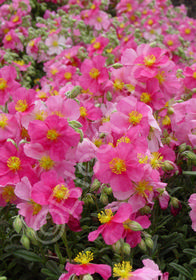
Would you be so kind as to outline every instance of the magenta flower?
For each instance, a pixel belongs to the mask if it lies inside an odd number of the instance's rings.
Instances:
[[[67,263],[65,269],[69,272],[67,273],[62,274],[59,280],[66,280],[70,279],[70,276],[73,275],[78,275],[76,276],[82,275],[91,274],[89,275],[96,273],[100,274],[103,279],[106,280],[111,276],[111,268],[109,265],[101,264],[97,264],[91,263],[89,262],[93,260],[93,253],[92,253],[89,251],[84,252],[80,252],[74,260],[76,262],[80,264],[72,264],[68,262]]]

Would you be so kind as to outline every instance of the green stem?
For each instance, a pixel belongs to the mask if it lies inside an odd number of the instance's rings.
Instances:
[[[65,228],[64,232],[61,237],[62,240],[65,246],[67,254],[68,257],[70,262],[72,261],[72,255],[70,249],[68,245],[67,239],[66,228]]]

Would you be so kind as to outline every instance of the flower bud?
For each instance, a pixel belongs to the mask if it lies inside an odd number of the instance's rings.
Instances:
[[[128,243],[124,243],[122,247],[122,250],[124,254],[128,256],[129,254],[130,256],[131,249],[130,245]]]
[[[168,114],[170,115],[174,114],[174,109],[171,107],[169,107],[167,111]]]
[[[189,159],[196,161],[196,154],[191,151],[186,151],[182,153],[182,155]]]
[[[115,63],[111,66],[115,69],[118,69],[123,67],[124,66],[120,63]]]
[[[81,89],[83,89],[79,86],[75,86],[71,91],[68,97],[71,98],[75,98],[81,93]]]
[[[91,188],[91,191],[97,191],[100,187],[101,184],[99,180],[95,179],[92,184],[90,188]]]
[[[101,193],[100,200],[104,205],[106,205],[110,202],[108,202],[108,198],[107,194],[103,193]]]
[[[86,195],[83,200],[85,205],[87,205],[87,206],[91,204],[91,205],[94,204],[94,200],[91,194],[89,193],[87,194]]]
[[[122,253],[121,252],[121,241],[119,240],[114,244],[112,246],[113,250],[118,254]]]
[[[141,208],[139,212],[143,215],[151,213],[151,208],[148,206],[146,205],[142,208]]]
[[[140,249],[144,251],[146,251],[147,247],[146,249],[146,245],[143,239],[142,239],[138,246],[139,246]]]
[[[171,208],[171,212],[173,216],[176,216],[180,211],[182,207],[182,206],[180,202],[176,197],[171,197],[170,204]]]
[[[7,280],[7,277],[3,276],[2,277],[1,275],[0,280]]]
[[[185,151],[186,149],[186,143],[181,144],[178,148],[178,151],[181,153]]]
[[[127,223],[127,226],[133,231],[142,231],[143,230],[142,226],[137,222],[135,221],[131,221]]]
[[[154,245],[153,240],[149,237],[145,239],[145,243],[147,246],[148,247],[151,249],[152,249]]]
[[[165,171],[170,171],[174,169],[174,166],[173,166],[171,161],[167,160],[163,162],[161,166],[164,172]]]
[[[112,193],[113,192],[111,187],[107,187],[105,186],[103,190],[107,195],[111,195]]]
[[[17,233],[21,233],[20,232],[22,228],[22,224],[23,226],[20,216],[18,216],[14,219],[13,226],[14,228]]]
[[[110,101],[112,100],[112,96],[111,92],[108,91],[106,95],[107,100]]]
[[[87,274],[83,276],[83,280],[93,280],[93,277],[89,274]]]
[[[23,234],[20,240],[21,244],[28,250],[30,249],[30,242],[29,238],[25,235]]]
[[[36,233],[33,229],[28,227],[26,230],[26,234],[29,239],[31,240],[34,245],[38,245],[38,243]]]

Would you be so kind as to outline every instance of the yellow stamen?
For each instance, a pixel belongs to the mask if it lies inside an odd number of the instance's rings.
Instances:
[[[168,40],[167,43],[168,46],[173,46],[173,44],[174,44],[172,40]]]
[[[60,44],[57,43],[59,42],[55,40],[52,42],[52,46],[56,47]]]
[[[95,18],[97,19],[97,22],[102,22],[102,18],[100,17]]]
[[[8,120],[9,119],[5,116],[7,115],[1,114],[0,115],[0,127],[3,128],[6,126],[7,126]]]
[[[29,46],[32,47],[35,45],[35,41],[33,40],[32,39],[29,43]]]
[[[8,185],[9,186],[4,187],[2,193],[2,197],[4,201],[8,203],[8,202],[12,202],[10,203],[14,202],[15,198],[16,200],[16,194],[15,196],[14,189],[16,189],[12,186]]]
[[[4,78],[0,78],[0,90],[4,90],[7,86],[7,82]]]
[[[74,260],[76,262],[82,264],[87,264],[91,261],[93,260],[93,253],[91,251],[87,251],[85,252],[83,251],[79,253]]]
[[[145,191],[150,191],[150,193],[153,189],[153,185],[152,187],[149,182],[144,180],[142,181],[141,181],[137,184],[136,188],[136,192],[137,191],[139,195],[146,197]]]
[[[59,135],[59,133],[54,129],[50,129],[52,130],[48,130],[47,135],[47,137],[48,139],[53,141],[57,139]]]
[[[119,79],[115,79],[114,84],[113,82],[113,87],[117,90],[122,90],[124,87],[124,83]]]
[[[117,140],[117,145],[120,143],[130,143],[131,141],[128,137],[125,136],[121,137],[121,138]]]
[[[101,45],[101,43],[100,42],[96,42],[93,44],[93,48],[97,50],[98,49],[100,49]]]
[[[31,199],[29,203],[30,203],[33,209],[33,216],[36,215],[41,211],[42,207],[40,204],[38,204]]]
[[[163,119],[162,122],[163,125],[170,125],[171,124],[171,120],[169,116],[166,115]]]
[[[40,166],[47,171],[51,169],[52,169],[53,165],[54,167],[54,161],[49,157],[51,156],[42,156],[42,158],[40,160]]]
[[[28,106],[28,104],[26,100],[18,100],[15,106],[15,110],[19,112],[23,112],[27,110]]]
[[[12,36],[9,34],[5,36],[6,41],[8,41],[8,42],[12,40]]]
[[[127,7],[126,12],[128,12],[132,11],[132,5],[129,3],[127,3],[126,6]]]
[[[11,156],[7,161],[7,165],[10,170],[15,171],[19,170],[21,167],[21,162],[19,158],[15,156]]]
[[[194,70],[192,78],[193,77],[195,80],[196,78],[196,70],[195,72]]]
[[[155,76],[158,80],[161,85],[165,80],[165,71],[159,71],[157,75]]]
[[[70,72],[65,72],[64,76],[66,80],[70,80],[72,77],[72,73]]]
[[[18,22],[20,18],[19,17],[17,14],[12,20],[13,23]]]
[[[185,34],[189,35],[191,32],[192,31],[188,28],[185,29]]]
[[[113,271],[113,276],[116,277],[120,277],[119,280],[127,279],[131,278],[132,274],[131,272],[132,270],[132,266],[131,266],[129,261],[123,261],[122,263],[114,264]]]
[[[153,152],[152,154],[152,158],[150,160],[151,167],[154,169],[156,169],[160,168],[163,160],[163,156],[160,156],[162,155],[158,152]]]
[[[67,199],[69,196],[70,195],[69,190],[64,184],[58,184],[58,185],[54,187],[53,192],[53,196],[56,200],[57,202],[61,202],[63,200]]]
[[[152,25],[153,24],[153,20],[151,19],[148,20],[148,25]]]
[[[156,57],[153,55],[149,55],[144,58],[144,62],[145,66],[149,67],[153,66],[156,61]]]
[[[148,103],[151,101],[151,97],[149,93],[145,92],[142,93],[140,98],[141,102]]]
[[[143,155],[139,153],[138,155],[137,153],[138,162],[141,164],[147,164],[148,162],[148,156],[147,155]]]
[[[85,107],[81,106],[80,109],[80,116],[82,117],[86,117],[87,115],[87,109]]]
[[[57,74],[59,72],[58,69],[54,68],[50,70],[50,73],[53,75]]]
[[[119,158],[114,158],[109,162],[109,166],[113,173],[117,174],[118,175],[124,173],[122,172],[126,172],[126,166],[125,161]]]
[[[92,79],[96,79],[100,74],[99,70],[95,68],[92,68],[90,72],[89,73],[89,74]]]
[[[100,223],[105,224],[103,223],[107,223],[111,221],[113,216],[113,213],[111,209],[105,209],[105,210],[100,212],[99,214],[98,212],[98,218],[100,222]]]
[[[131,111],[133,112],[129,113],[129,121],[132,125],[136,125],[139,124],[143,116],[142,114],[136,111]]]

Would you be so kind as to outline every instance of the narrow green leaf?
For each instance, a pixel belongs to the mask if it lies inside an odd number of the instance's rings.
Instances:
[[[196,176],[196,171],[182,171],[182,172],[183,175],[187,175]]]
[[[186,277],[188,278],[186,279],[191,279],[192,277],[191,273],[185,268],[182,266],[178,264],[174,263],[170,263],[169,265],[171,266],[181,274]]]
[[[17,251],[13,253],[13,255],[24,259],[29,261],[38,262],[43,262],[43,259],[39,256],[33,252],[24,250],[20,249],[22,250],[17,250]]]

